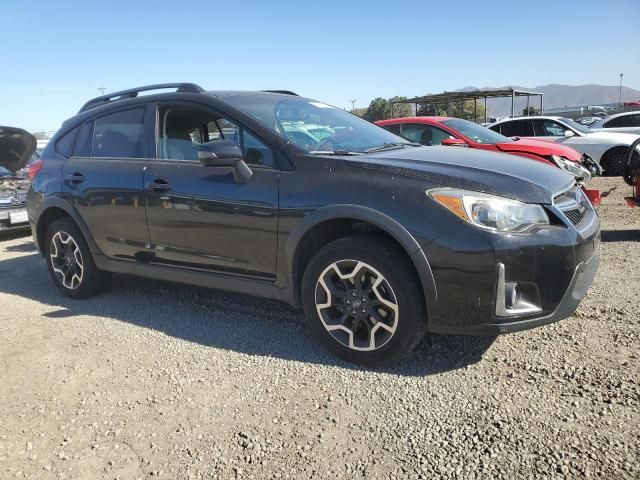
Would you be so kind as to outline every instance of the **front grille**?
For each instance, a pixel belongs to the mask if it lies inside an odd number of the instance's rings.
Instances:
[[[587,215],[592,208],[588,199],[580,187],[577,185],[554,197],[554,204],[573,226],[578,226]]]
[[[565,215],[574,226],[578,225],[582,220],[586,214],[586,210],[581,211],[578,209],[573,209],[571,210],[565,211],[563,212]]]

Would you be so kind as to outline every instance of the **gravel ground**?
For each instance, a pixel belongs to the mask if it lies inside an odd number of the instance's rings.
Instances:
[[[594,285],[574,316],[556,324],[495,339],[434,335],[400,364],[384,370],[364,370],[336,360],[316,345],[300,314],[281,303],[117,275],[112,290],[88,300],[72,301],[55,290],[29,236],[5,236],[0,243],[0,478],[132,479],[153,476],[168,478],[550,478],[640,478],[640,360],[639,356],[640,210],[628,210],[621,197],[631,189],[616,179],[598,179],[594,184],[604,190],[619,185],[603,204],[602,264]]]

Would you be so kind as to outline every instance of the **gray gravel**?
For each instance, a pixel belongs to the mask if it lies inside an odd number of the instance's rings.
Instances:
[[[630,190],[620,180],[600,179],[593,183],[605,189],[618,185],[601,209],[603,220],[602,264],[594,286],[574,317],[553,325],[496,339],[434,335],[399,365],[383,370],[363,370],[334,359],[315,343],[300,314],[281,303],[117,275],[112,290],[88,300],[73,301],[60,295],[50,282],[43,259],[36,253],[29,237],[11,235],[0,242],[0,477],[49,479],[138,478],[426,478],[640,478],[640,361],[639,356],[640,210],[628,210],[621,197]]]

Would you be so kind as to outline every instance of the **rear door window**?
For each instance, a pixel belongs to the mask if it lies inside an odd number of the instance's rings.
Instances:
[[[499,125],[501,134],[507,137],[521,137],[534,136],[533,132],[531,128],[531,122],[528,120],[515,120],[513,121],[507,122]]]
[[[629,127],[638,126],[638,122],[634,123],[634,117],[640,117],[640,115],[636,116],[637,115],[622,115],[624,116],[617,117],[605,123],[604,128]]]
[[[121,111],[99,117],[95,121],[92,140],[92,157],[125,158],[144,158],[144,123],[145,107],[140,107]]]

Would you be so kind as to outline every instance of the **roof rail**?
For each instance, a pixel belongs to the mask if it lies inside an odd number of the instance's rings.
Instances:
[[[113,101],[117,101],[137,97],[140,92],[163,89],[176,88],[176,92],[183,93],[203,93],[205,90],[197,84],[191,83],[167,83],[144,86],[120,91],[97,97],[85,103],[78,113],[80,113]]]
[[[274,93],[289,95],[295,96],[299,96],[298,94],[292,91],[288,90],[263,90],[263,92]]]

